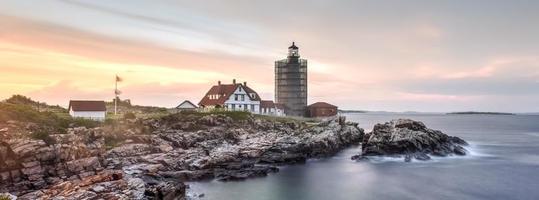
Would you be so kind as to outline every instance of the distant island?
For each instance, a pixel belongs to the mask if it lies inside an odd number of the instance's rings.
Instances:
[[[454,112],[446,113],[447,114],[467,115],[472,115],[476,114],[487,115],[517,115],[513,113],[496,112],[480,112],[468,111],[466,112]]]
[[[339,110],[340,113],[366,113],[369,111],[359,110]]]

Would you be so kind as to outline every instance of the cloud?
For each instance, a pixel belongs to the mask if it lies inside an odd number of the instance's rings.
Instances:
[[[167,66],[166,67],[198,70],[201,69],[211,70],[217,72],[226,72],[233,70],[245,74],[246,70],[238,70],[245,67],[252,68],[264,62],[261,58],[245,56],[237,56],[215,52],[208,52],[204,53],[184,50],[163,46],[153,44],[149,42],[138,40],[132,40],[101,34],[94,33],[74,28],[57,25],[49,23],[2,15],[0,15],[0,32],[1,36],[0,41],[40,49],[85,57],[107,61],[128,64],[141,64]]]
[[[16,1],[6,3],[0,9],[0,68],[5,78],[0,83],[0,96],[18,91],[52,98],[58,102],[64,102],[69,97],[76,96],[75,90],[83,90],[83,98],[110,98],[111,77],[118,73],[127,80],[122,85],[125,96],[143,104],[173,106],[176,98],[188,98],[194,101],[217,80],[229,81],[233,78],[247,82],[267,99],[273,97],[273,61],[285,58],[287,45],[294,40],[300,47],[300,54],[309,61],[309,102],[326,101],[348,108],[379,110],[458,110],[476,107],[491,108],[501,105],[501,99],[513,102],[512,109],[534,108],[539,80],[537,37],[539,28],[533,19],[539,17],[533,4],[489,2],[486,10],[482,1],[464,5],[454,2],[434,2],[414,1],[386,3],[377,1],[239,1],[234,3],[222,1],[172,1],[147,2],[70,1],[47,2],[47,6]],[[52,10],[44,13],[42,6]],[[67,91],[63,98],[60,91]]]

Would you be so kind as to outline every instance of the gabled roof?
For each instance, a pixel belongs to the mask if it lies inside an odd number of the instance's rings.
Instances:
[[[246,92],[247,93],[249,94],[249,97],[251,101],[261,101],[260,96],[257,94],[258,93],[249,87],[245,85],[241,85],[244,89]],[[255,95],[254,99],[253,97],[250,95],[254,93]]]
[[[275,108],[275,103],[271,100],[261,100],[260,103],[260,108]]]
[[[106,106],[104,101],[97,101],[79,100],[71,100],[69,104],[68,110],[79,111],[106,111]]]
[[[197,108],[197,106],[188,100],[186,100],[184,101],[177,106],[176,108],[180,108],[182,105],[186,104],[190,105],[195,108]]]
[[[242,87],[246,92],[249,99],[253,101],[260,101],[260,98],[256,91],[245,85],[241,84],[237,83],[239,84],[221,84],[212,86],[210,89],[204,96],[198,104],[198,105],[202,106],[215,105],[223,105],[226,100],[234,93],[238,87]],[[209,95],[218,95],[221,96],[217,99],[211,99],[210,100]],[[254,98],[249,94],[251,94],[254,92],[255,96]]]
[[[337,106],[329,104],[330,103],[322,102],[317,102],[308,106],[310,108],[337,108]]]

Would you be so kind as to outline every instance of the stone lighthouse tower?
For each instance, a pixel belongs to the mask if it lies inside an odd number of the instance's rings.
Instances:
[[[286,59],[279,60],[275,62],[275,99],[277,103],[283,104],[286,106],[285,113],[291,116],[305,116],[307,103],[307,59],[300,59],[299,49],[294,42],[288,49],[288,55]]]

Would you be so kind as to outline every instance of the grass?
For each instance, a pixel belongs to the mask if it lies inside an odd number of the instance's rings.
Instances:
[[[251,115],[251,113],[246,111],[229,111],[215,110],[207,113],[201,112],[198,113],[205,114],[224,115],[229,117],[236,121],[243,120],[247,120]]]
[[[285,123],[291,122],[295,123],[299,123],[303,122],[308,123],[318,123],[319,121],[318,119],[312,118],[297,117],[283,116],[276,116],[262,115],[256,114],[255,117],[258,118],[271,121]]]
[[[57,142],[49,135],[54,134],[63,134],[67,133],[67,128],[83,126],[89,128],[93,128],[101,125],[103,122],[80,118],[72,118],[68,113],[62,112],[56,112],[46,111],[40,112],[35,108],[25,104],[4,102],[0,102],[0,122],[4,121],[4,122],[12,120],[28,123],[33,123],[38,126],[32,126],[31,134],[28,134],[27,137],[38,140],[42,140],[49,145],[55,144]]]
[[[185,116],[192,115],[199,117],[201,117],[211,115],[223,115],[229,117],[234,120],[237,121],[246,120],[253,115],[249,112],[245,111],[232,111],[220,110],[216,109],[208,112],[188,111],[183,111],[176,114],[177,115]]]
[[[8,195],[0,194],[0,200],[11,200],[11,199]]]

